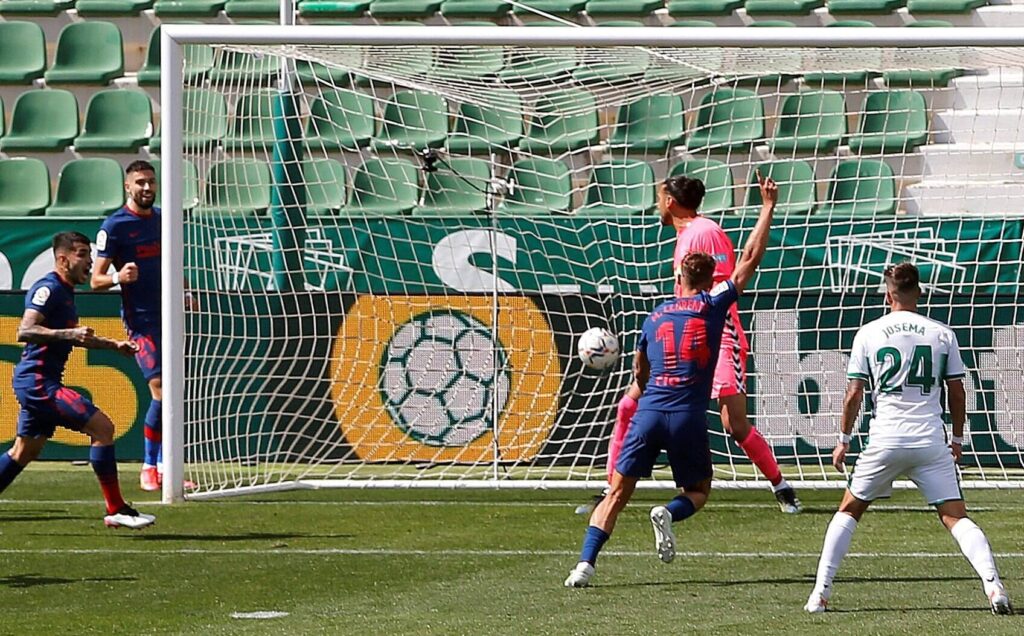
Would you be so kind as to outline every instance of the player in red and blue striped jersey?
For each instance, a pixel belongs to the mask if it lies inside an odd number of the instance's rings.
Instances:
[[[93,329],[79,325],[73,287],[88,280],[92,259],[89,239],[78,232],[64,232],[54,236],[52,244],[56,269],[35,283],[27,294],[24,314],[18,329],[18,341],[26,343],[21,359],[15,368],[12,385],[20,407],[17,436],[11,449],[0,457],[0,492],[6,489],[28,463],[36,459],[58,425],[91,437],[90,461],[100,483],[106,505],[105,525],[113,527],[141,528],[154,523],[155,516],[140,513],[125,502],[120,492],[114,446],[114,427],[110,419],[87,398],[76,391],[63,385],[63,375],[68,358],[74,346],[96,349],[114,349],[126,355],[136,354],[137,346],[129,341],[117,341],[94,335]]]
[[[703,507],[711,490],[712,467],[706,417],[724,328],[733,304],[751,279],[766,250],[770,225],[777,198],[777,184],[759,176],[764,205],[730,279],[714,285],[715,258],[706,252],[692,252],[682,257],[676,269],[677,298],[660,305],[644,322],[634,361],[635,378],[643,393],[620,452],[607,496],[597,505],[590,519],[579,561],[564,582],[567,587],[588,587],[598,554],[612,532],[618,516],[628,502],[640,478],[650,476],[659,453],[666,450],[676,486],[682,491],[666,505],[653,507],[650,513],[659,558],[667,564],[675,558],[675,538],[671,524],[690,517]]]

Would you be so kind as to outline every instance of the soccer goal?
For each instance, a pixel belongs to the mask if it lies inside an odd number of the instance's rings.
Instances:
[[[575,356],[575,338],[592,326],[608,327],[630,353],[644,316],[670,293],[674,231],[659,224],[656,185],[670,175],[699,176],[708,188],[702,209],[741,246],[761,201],[753,174],[757,169],[780,183],[780,203],[767,257],[740,310],[753,349],[748,366],[749,411],[797,486],[843,486],[844,478],[829,466],[844,392],[848,350],[857,327],[884,313],[880,274],[887,264],[909,260],[920,266],[927,286],[922,311],[955,327],[967,362],[969,429],[963,478],[966,486],[1024,485],[1024,313],[1021,293],[1024,204],[1024,36],[1017,29],[481,27],[165,25],[163,32],[162,150],[166,499],[181,499],[181,476],[197,484],[190,498],[303,487],[600,487],[617,403],[631,379],[629,354],[607,374],[588,371]],[[718,486],[766,486],[710,414]],[[852,449],[863,447],[866,419]]]

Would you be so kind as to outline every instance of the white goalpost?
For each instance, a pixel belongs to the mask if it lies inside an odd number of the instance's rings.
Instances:
[[[788,480],[798,487],[842,487],[845,478],[830,467],[852,338],[859,326],[882,315],[881,271],[907,259],[920,266],[926,289],[921,311],[955,328],[968,366],[968,421],[962,484],[968,488],[1024,486],[1024,259],[1024,37],[1018,29],[501,27],[163,25],[162,34],[163,373],[165,501],[318,487],[601,487],[617,402],[630,382],[630,355],[644,316],[671,293],[672,230],[659,225],[656,184],[677,173],[701,178],[708,188],[702,210],[741,246],[760,202],[752,176],[757,169],[780,182],[780,203],[767,257],[739,311],[752,346],[747,368],[750,417],[773,447]],[[711,413],[710,422],[717,487],[763,487],[767,485]],[[586,370],[574,354],[576,337],[595,325],[615,332],[626,355],[608,374]],[[197,46],[213,49],[213,69],[190,63]],[[650,486],[670,486],[668,473],[658,471]],[[865,443],[866,416],[853,450]]]

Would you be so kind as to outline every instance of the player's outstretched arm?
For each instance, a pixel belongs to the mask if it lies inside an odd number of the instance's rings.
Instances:
[[[74,345],[92,349],[110,349],[117,350],[126,355],[133,355],[139,350],[136,344],[129,341],[119,341],[95,335],[92,328],[84,326],[62,329],[51,329],[42,324],[45,319],[44,314],[32,309],[26,309],[18,329],[17,336],[19,342],[38,344],[44,344],[52,342],[69,342]]]
[[[833,453],[833,465],[838,471],[842,471],[851,436],[863,403],[865,381],[857,379],[850,379],[844,399],[840,435]]]
[[[947,402],[952,424],[952,439],[950,445],[955,461],[959,462],[962,456],[962,446],[966,415],[966,393],[961,378],[946,380],[946,390]]]
[[[763,177],[758,170],[757,175],[763,204],[754,228],[748,237],[731,278],[738,292],[742,292],[752,278],[766,251],[771,223],[778,197],[778,189],[776,183],[770,178]]]

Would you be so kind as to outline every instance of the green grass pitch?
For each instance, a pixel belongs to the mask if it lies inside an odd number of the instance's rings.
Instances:
[[[575,562],[586,521],[572,510],[588,493],[573,491],[334,490],[297,492],[163,507],[128,489],[139,508],[158,515],[157,526],[138,532],[104,529],[98,489],[89,468],[43,463],[31,466],[3,496],[0,511],[0,603],[5,618],[0,633],[35,634],[640,634],[1024,634],[1024,616],[991,616],[973,571],[916,492],[901,492],[865,516],[837,581],[830,613],[807,617],[801,609],[810,589],[823,532],[839,498],[839,491],[800,492],[808,511],[796,517],[782,516],[767,491],[717,491],[705,511],[676,527],[681,555],[669,566],[655,556],[646,510],[672,494],[644,490],[627,510],[599,562],[593,589],[566,590],[561,582]],[[1024,603],[1024,504],[1018,491],[969,491],[972,515],[990,537],[1011,597]],[[136,485],[138,465],[121,466],[124,484]],[[287,612],[270,619],[234,618],[234,613]]]

